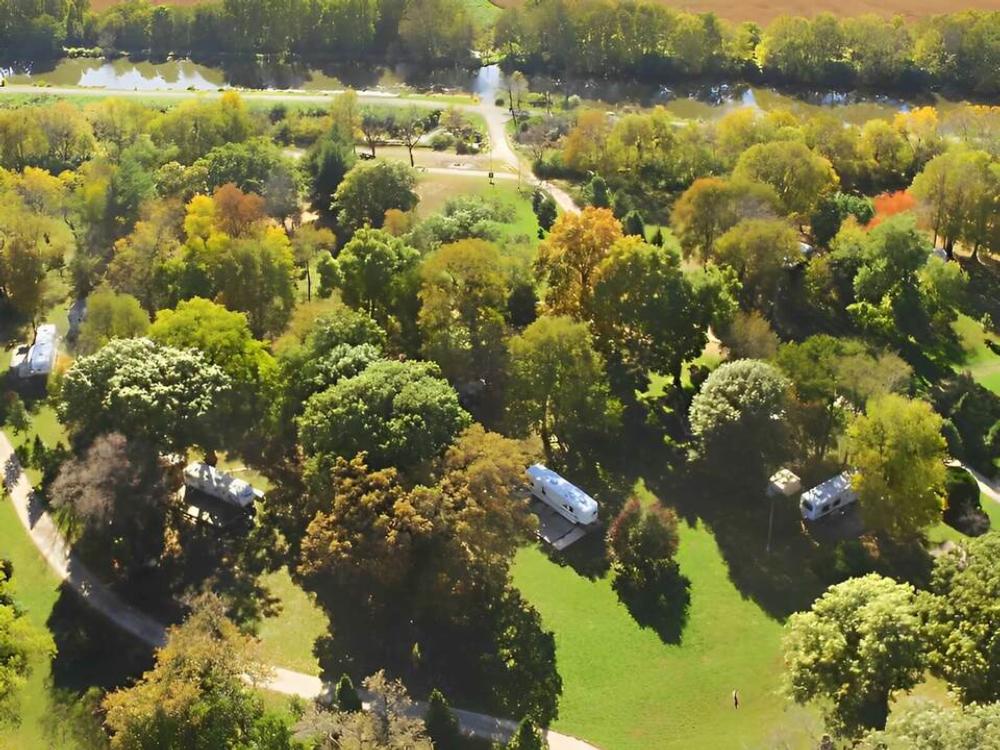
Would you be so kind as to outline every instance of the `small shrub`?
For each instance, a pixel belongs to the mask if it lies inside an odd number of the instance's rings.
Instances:
[[[430,140],[431,148],[436,151],[446,151],[454,145],[456,139],[450,133],[440,132],[434,135]]]

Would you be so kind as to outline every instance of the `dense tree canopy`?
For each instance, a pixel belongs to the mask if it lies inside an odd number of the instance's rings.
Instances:
[[[792,615],[785,627],[784,648],[787,692],[798,703],[816,701],[824,712],[827,726],[843,736],[855,737],[865,728],[883,729],[889,710],[889,700],[893,691],[910,689],[921,680],[924,670],[923,628],[913,586],[872,574],[835,585],[814,603],[810,611]]]
[[[852,463],[858,471],[854,481],[866,520],[872,527],[891,535],[911,535],[940,519],[944,478],[945,441],[941,434],[942,420],[926,402],[890,394],[872,398],[868,403],[865,414],[857,417],[848,429],[848,448]]]
[[[783,375],[772,365],[756,360],[738,360],[721,366],[710,375],[692,401],[689,417],[692,432],[701,441],[708,456],[730,459],[740,456],[743,464],[750,464],[749,468],[764,470],[772,467],[785,451],[784,421],[789,383]]]
[[[383,360],[371,364],[355,376],[339,380],[336,384],[310,398],[298,423],[303,444],[308,454],[324,454],[350,458],[361,451],[372,468],[395,467],[412,467],[439,454],[469,422],[469,416],[459,405],[457,395],[433,363],[410,361],[403,362]]]
[[[157,344],[145,338],[114,340],[92,355],[78,359],[66,373],[62,383],[59,406],[60,417],[79,433],[88,435],[116,431],[128,437],[142,438],[165,450],[181,450],[196,444],[208,448],[215,446],[219,436],[210,428],[218,423],[217,411],[232,382],[222,369],[195,350],[181,350]]]
[[[934,596],[929,600],[931,659],[932,668],[956,690],[964,702],[996,702],[1000,696],[1000,639],[995,628],[1000,606],[1000,535],[995,531],[970,540],[936,559],[931,585]]]
[[[585,324],[577,323],[566,317],[543,316],[510,341],[510,380],[508,392],[508,416],[512,424],[523,432],[535,430],[541,438],[548,462],[564,462],[569,451],[580,452],[585,450],[587,441],[613,432],[620,419],[620,405],[610,394],[604,370],[604,358],[594,349],[591,335]]]
[[[382,227],[386,212],[391,209],[409,211],[417,205],[418,197],[415,192],[416,178],[413,168],[401,163],[382,160],[359,162],[349,170],[334,192],[332,207],[336,210],[339,224],[350,230],[357,230],[367,225],[377,229]]]

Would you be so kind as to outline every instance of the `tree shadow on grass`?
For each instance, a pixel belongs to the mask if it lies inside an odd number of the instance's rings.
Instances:
[[[51,747],[107,748],[107,738],[101,725],[98,710],[102,693],[130,685],[153,665],[153,651],[151,647],[118,628],[85,604],[74,591],[64,584],[46,624],[53,636],[57,650],[51,664],[50,689],[52,697],[50,709],[43,721],[45,734]]]
[[[824,582],[813,572],[824,556],[818,544],[803,532],[799,512],[793,501],[780,498],[775,499],[770,545],[768,550],[768,532],[771,501],[766,496],[762,485],[734,469],[728,471],[714,470],[701,464],[662,480],[648,480],[647,485],[662,501],[674,507],[679,516],[690,524],[704,523],[712,533],[728,569],[729,578],[744,597],[752,600],[774,618],[782,620],[792,613],[809,607],[825,588]]]
[[[664,643],[679,645],[687,621],[690,602],[690,580],[680,573],[677,563],[671,563],[649,579],[633,571],[619,571],[612,584],[620,602],[626,607],[633,618],[640,627],[652,629]]]

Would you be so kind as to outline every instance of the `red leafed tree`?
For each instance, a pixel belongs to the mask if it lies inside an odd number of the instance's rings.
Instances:
[[[916,200],[906,189],[889,193],[885,193],[874,198],[873,203],[875,214],[867,226],[870,230],[886,219],[891,216],[911,210],[916,207]]]

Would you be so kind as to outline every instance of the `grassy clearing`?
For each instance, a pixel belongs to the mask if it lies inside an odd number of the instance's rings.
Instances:
[[[781,669],[780,646],[781,624],[739,593],[733,584],[712,533],[702,526],[680,525],[680,571],[691,580],[690,615],[679,645],[665,644],[650,630],[641,629],[619,602],[608,577],[589,580],[551,561],[538,548],[525,549],[518,555],[513,571],[515,584],[541,613],[545,626],[556,633],[558,669],[563,679],[563,693],[556,728],[608,748],[633,749],[671,748],[806,747],[814,742],[819,720],[810,712],[790,705],[778,694]],[[740,710],[732,708],[732,689],[740,690]]]
[[[961,532],[942,522],[927,532],[928,541],[933,544],[938,544],[946,541],[959,542],[970,538]],[[980,500],[982,508],[990,518],[991,530],[1000,530],[1000,504],[984,493],[981,493]]]
[[[472,195],[497,200],[506,205],[514,206],[515,214],[514,221],[505,226],[505,239],[526,238],[533,241],[537,236],[538,224],[530,203],[531,190],[525,181],[519,190],[516,181],[497,179],[494,185],[490,185],[487,178],[479,175],[447,174],[425,174],[420,175],[417,191],[421,199],[416,211],[421,218],[425,218],[441,210],[448,199],[462,195]]]
[[[280,612],[275,616],[264,619],[258,629],[265,661],[270,664],[318,676],[320,670],[318,662],[313,653],[313,645],[316,639],[329,631],[329,620],[316,604],[313,596],[305,592],[293,582],[286,568],[263,576],[260,581],[268,590],[270,594],[280,600]]]
[[[986,342],[990,341],[1000,345],[1000,336],[986,332],[980,323],[967,315],[960,315],[954,326],[960,338],[965,355],[963,361],[955,365],[955,369],[961,371],[968,370],[978,383],[1000,395],[1000,355],[990,349]]]

